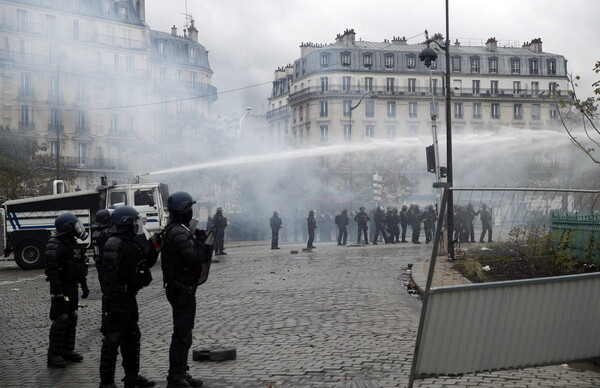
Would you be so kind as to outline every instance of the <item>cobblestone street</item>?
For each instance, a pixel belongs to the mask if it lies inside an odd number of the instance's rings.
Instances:
[[[203,379],[207,388],[228,387],[405,387],[408,382],[421,305],[419,297],[408,294],[403,284],[405,269],[409,262],[416,267],[431,256],[431,245],[396,244],[360,247],[320,243],[314,252],[303,254],[301,245],[282,245],[282,250],[269,250],[269,243],[226,244],[228,256],[220,256],[220,262],[213,264],[208,282],[198,289],[198,314],[195,327],[193,348],[215,345],[228,345],[237,348],[237,360],[221,362],[195,362],[190,359],[191,373]],[[3,300],[0,315],[0,387],[97,387],[101,336],[99,332],[101,297],[95,269],[91,267],[88,279],[92,293],[87,300],[81,300],[76,348],[84,357],[84,361],[61,370],[46,368],[49,321],[49,288],[42,270],[22,271],[11,261],[0,261],[0,294]],[[170,307],[162,291],[162,276],[159,262],[153,270],[154,282],[138,294],[142,337],[141,374],[157,381],[157,386],[165,387],[168,364],[168,348],[172,332]],[[590,371],[577,371],[564,366],[549,367],[452,377],[441,377],[415,381],[415,387],[600,387],[600,375]],[[116,383],[121,387],[122,369],[118,360]]]

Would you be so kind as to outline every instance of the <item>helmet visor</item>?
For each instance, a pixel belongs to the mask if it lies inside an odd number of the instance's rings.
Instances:
[[[142,219],[142,217],[138,217],[133,223],[134,231],[137,235],[143,235],[144,233],[144,223]]]

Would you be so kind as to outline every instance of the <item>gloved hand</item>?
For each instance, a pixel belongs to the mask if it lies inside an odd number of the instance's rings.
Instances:
[[[83,283],[82,285],[81,283],[82,295],[82,299],[86,299],[89,295],[90,291],[87,285],[88,284]]]

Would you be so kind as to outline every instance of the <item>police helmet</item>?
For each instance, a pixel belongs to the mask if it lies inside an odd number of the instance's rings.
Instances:
[[[96,213],[95,218],[95,223],[99,225],[107,225],[110,223],[111,217],[111,210],[107,209],[101,209]]]
[[[216,210],[217,213],[223,213],[223,209],[222,207],[218,207]]]
[[[403,211],[407,210],[408,209],[406,205],[403,205],[401,209]]]
[[[112,214],[111,219],[113,224],[119,226],[125,226],[134,225],[139,218],[139,214],[135,208],[127,206],[120,206],[115,209]]]
[[[376,207],[377,212],[378,211],[382,211],[383,209],[383,207],[379,205]]]
[[[360,206],[359,211],[364,212],[365,211],[365,207],[361,207]]]
[[[74,236],[83,240],[83,239],[87,238],[87,233],[80,220],[72,213],[63,213],[55,219],[56,236],[62,236],[70,233],[74,235]]]
[[[174,212],[185,213],[189,211],[196,202],[197,201],[193,200],[190,194],[186,192],[180,191],[181,192],[176,192],[172,194],[168,197],[167,204],[167,208],[170,212]]]
[[[314,210],[310,210],[309,212],[309,216],[314,216],[315,215],[315,211]]]

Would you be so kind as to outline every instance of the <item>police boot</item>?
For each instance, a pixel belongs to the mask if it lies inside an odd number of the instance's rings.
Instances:
[[[107,384],[101,384],[100,383],[99,388],[117,388],[117,386],[113,383],[109,383]]]
[[[65,368],[67,364],[65,360],[61,355],[61,351],[63,343],[64,335],[68,319],[66,314],[60,315],[54,320],[50,329],[49,340],[49,345],[47,359],[47,366],[53,368]]]
[[[184,375],[171,375],[167,376],[167,388],[184,388],[191,387],[190,383],[184,378]]]
[[[119,337],[117,333],[108,333],[108,335],[104,336],[101,349],[100,362],[100,379],[101,381],[100,388],[111,388],[116,387],[114,380],[119,341]]]
[[[199,379],[192,377],[190,373],[186,372],[183,377],[186,380],[190,387],[202,387],[203,383],[203,381]]]
[[[141,387],[139,388],[148,387],[153,387],[157,384],[154,381],[150,380],[143,376],[138,374],[138,375],[134,376],[128,375],[130,376],[125,376],[122,380],[124,383],[125,388],[136,388]]]
[[[62,351],[62,356],[65,361],[70,362],[80,362],[84,359],[80,354],[74,351],[74,348],[76,336],[77,314],[76,311],[69,314],[69,322],[66,329],[64,336]]]

